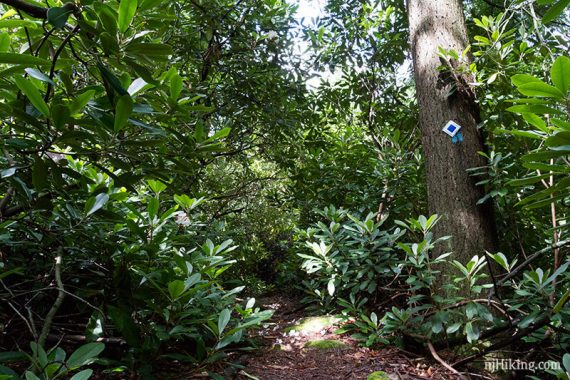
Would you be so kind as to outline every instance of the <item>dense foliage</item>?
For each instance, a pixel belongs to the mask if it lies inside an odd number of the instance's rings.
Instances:
[[[278,0],[218,0],[0,1],[0,299],[0,379],[89,379],[95,369],[108,375],[123,372],[146,379],[159,378],[164,363],[184,363],[189,371],[202,371],[234,351],[254,347],[248,331],[272,317],[253,298],[275,289],[301,293],[312,310],[341,314],[345,322],[338,333],[349,333],[371,348],[392,344],[430,352],[427,348],[453,351],[457,368],[487,356],[526,352],[526,359],[562,362],[561,369],[550,374],[564,380],[570,377],[570,287],[568,226],[570,129],[570,60],[568,56],[568,1],[465,1],[471,47],[465,52],[439,50],[442,63],[460,61],[462,55],[473,54],[472,65],[453,65],[456,75],[468,74],[478,95],[488,165],[469,170],[486,194],[479,202],[493,202],[501,251],[471,253],[471,262],[453,261],[445,250],[447,237],[433,235],[439,216],[427,216],[426,190],[417,107],[410,71],[406,6],[403,1],[328,1],[321,16],[313,21],[296,18],[298,3]],[[445,270],[454,274],[446,283],[439,274]],[[319,78],[317,85],[307,85],[311,77]]]

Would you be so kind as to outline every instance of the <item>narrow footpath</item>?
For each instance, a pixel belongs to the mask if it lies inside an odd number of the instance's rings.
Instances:
[[[281,296],[276,296],[259,300],[263,308],[275,310],[272,321],[256,332],[264,347],[243,360],[244,368],[237,372],[236,379],[282,380],[331,379],[405,380],[420,379],[453,379],[457,378],[443,367],[413,353],[403,351],[393,347],[376,350],[360,347],[357,341],[349,337],[333,334],[341,322],[332,316],[307,316],[307,311],[300,309],[299,303]]]

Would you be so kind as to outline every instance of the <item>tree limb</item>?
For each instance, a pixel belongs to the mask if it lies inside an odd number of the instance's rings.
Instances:
[[[512,344],[531,334],[535,331],[549,324],[550,320],[550,313],[546,313],[536,320],[534,324],[524,329],[520,329],[517,333],[510,337],[502,341],[500,341],[492,345],[478,353],[465,358],[460,360],[452,365],[459,367],[464,365],[474,360],[484,356],[492,352]]]
[[[555,244],[553,244],[535,253],[529,257],[522,263],[504,277],[498,281],[497,285],[502,287],[505,282],[514,277],[532,262],[545,253],[553,249],[559,248],[564,246],[570,244],[570,239],[566,239]]]
[[[46,19],[47,17],[47,13],[48,9],[34,5],[22,0],[0,0],[0,4],[5,4],[11,6],[16,9],[24,12],[33,17],[37,18]]]

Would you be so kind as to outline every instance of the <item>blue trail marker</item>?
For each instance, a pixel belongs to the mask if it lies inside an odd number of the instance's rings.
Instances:
[[[445,133],[451,137],[451,140],[453,144],[457,144],[463,142],[464,140],[461,130],[462,127],[457,123],[453,121],[449,121],[442,130]]]

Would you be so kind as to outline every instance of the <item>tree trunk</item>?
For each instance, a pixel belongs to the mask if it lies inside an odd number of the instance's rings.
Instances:
[[[477,127],[480,117],[474,94],[468,84],[471,80],[463,75],[437,71],[442,64],[438,54],[438,47],[452,49],[461,54],[468,44],[463,8],[460,0],[408,0],[408,9],[410,33],[417,97],[419,105],[423,147],[425,156],[429,211],[443,216],[436,229],[436,236],[451,235],[452,258],[464,264],[475,255],[485,255],[485,250],[494,251],[496,247],[496,234],[492,201],[479,206],[477,202],[483,195],[483,189],[475,184],[481,179],[469,175],[466,169],[486,165],[485,159],[477,153],[485,150],[483,138]],[[453,145],[450,137],[441,130],[451,119],[460,125],[464,141]],[[452,62],[452,66],[462,65],[469,67],[469,57],[465,57],[463,62]],[[457,86],[457,91],[449,96],[450,89]]]

